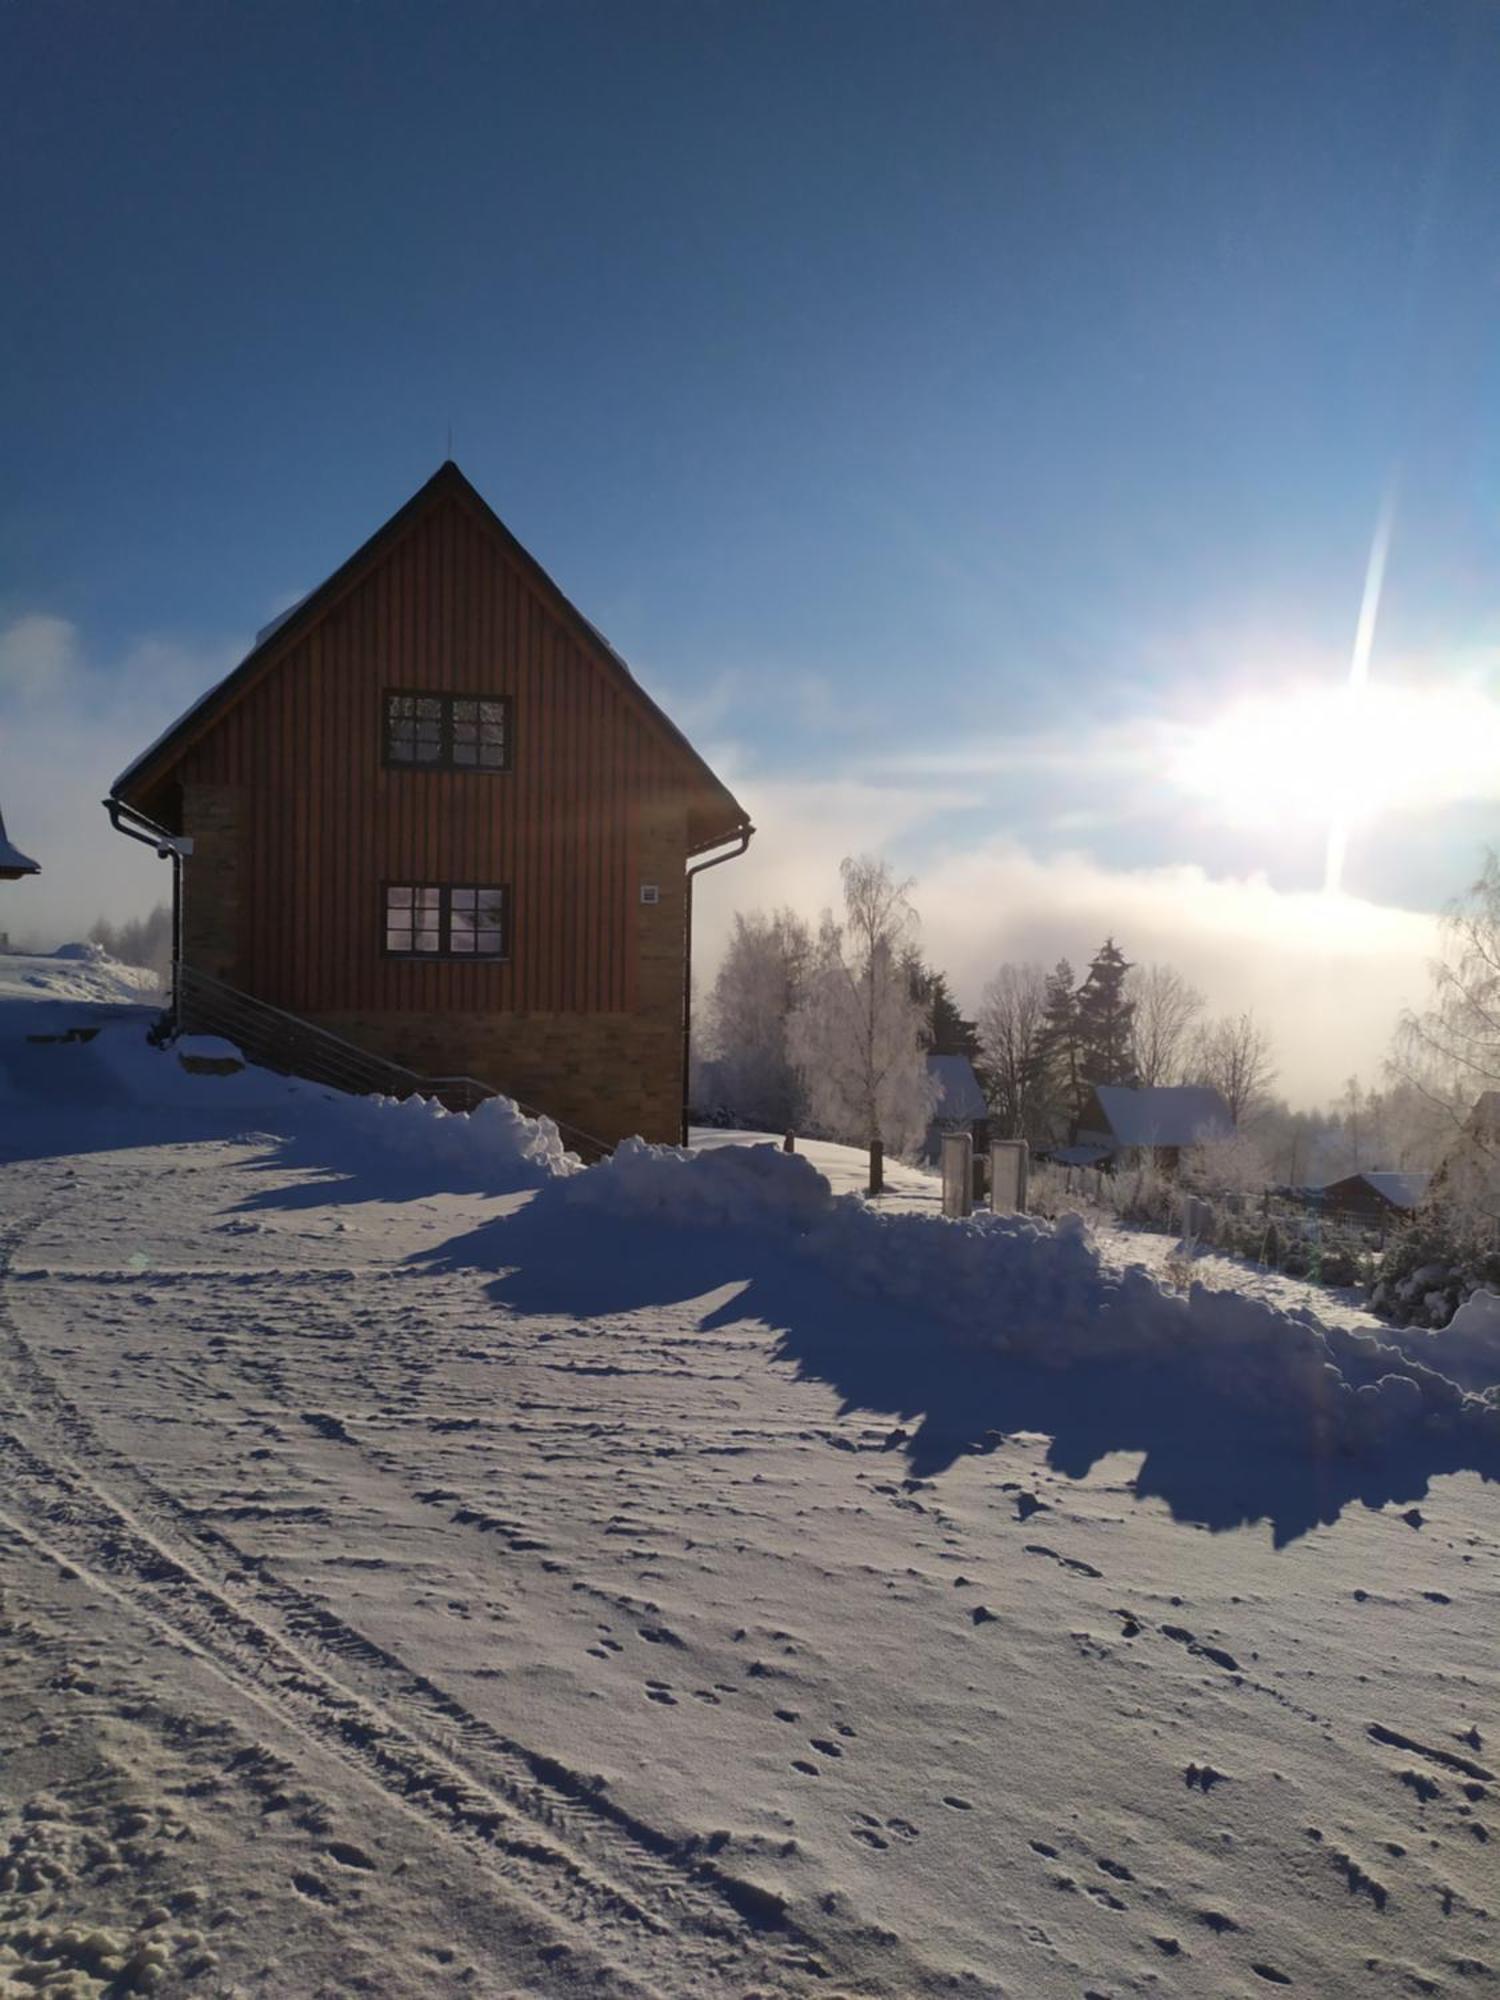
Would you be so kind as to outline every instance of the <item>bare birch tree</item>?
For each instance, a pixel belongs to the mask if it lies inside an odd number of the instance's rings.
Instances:
[[[1262,1101],[1276,1074],[1269,1040],[1250,1011],[1234,1016],[1224,1016],[1200,1029],[1195,1039],[1191,1063],[1194,1080],[1218,1089],[1237,1127]]]
[[[1181,1083],[1192,1046],[1192,1032],[1205,1007],[1204,995],[1170,966],[1154,963],[1132,967],[1125,988],[1134,1005],[1133,1032],[1134,1067],[1142,1087]]]
[[[902,957],[914,939],[917,920],[910,899],[911,882],[897,882],[885,861],[866,856],[845,859],[841,866],[844,903],[843,924],[825,911],[804,992],[789,1026],[789,1046],[814,1124],[832,1138],[870,1146],[870,1191],[879,1192],[884,1148],[911,1150],[923,1136],[937,1096],[926,1067],[923,1008],[913,995]]]
[[[983,990],[977,1024],[984,1066],[989,1080],[991,1109],[1004,1136],[1035,1138],[1049,1134],[1057,1093],[1050,1087],[1047,1034],[1047,973],[1041,965],[1031,964],[1001,965]]]

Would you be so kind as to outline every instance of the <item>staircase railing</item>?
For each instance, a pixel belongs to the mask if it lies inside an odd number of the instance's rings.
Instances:
[[[281,1074],[295,1076],[351,1094],[381,1094],[399,1098],[415,1095],[438,1099],[448,1110],[469,1112],[488,1097],[507,1096],[529,1117],[553,1116],[521,1101],[499,1087],[467,1075],[426,1076],[362,1048],[303,1018],[250,996],[197,969],[181,963],[177,969],[177,1030],[184,1033],[217,1035],[233,1043],[251,1063]],[[553,1117],[564,1142],[586,1160],[598,1160],[612,1150],[605,1141]]]

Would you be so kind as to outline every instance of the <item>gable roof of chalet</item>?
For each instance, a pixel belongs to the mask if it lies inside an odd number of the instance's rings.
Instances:
[[[1322,1200],[1336,1206],[1339,1198],[1347,1198],[1363,1187],[1373,1191],[1379,1198],[1392,1207],[1403,1210],[1415,1210],[1419,1205],[1433,1177],[1425,1172],[1372,1171],[1366,1170],[1354,1173],[1327,1184],[1319,1192]]]
[[[587,652],[601,664],[647,722],[680,752],[692,773],[701,797],[699,835],[689,842],[690,853],[724,843],[749,826],[749,816],[684,735],[637,681],[626,662],[506,527],[454,461],[449,458],[417,492],[321,584],[258,632],[251,650],[233,670],[193,704],[116,778],[110,794],[140,810],[190,748],[292,650],[309,629],[340,602],[418,519],[446,498],[455,498],[472,508],[525,578],[550,603]]]
[[[2,811],[0,814],[0,879],[18,879],[24,875],[40,873],[40,865],[11,844],[7,838]]]
[[[1159,1086],[1134,1089],[1122,1086],[1099,1085],[1094,1088],[1079,1120],[1078,1138],[1106,1137],[1118,1146],[1180,1148],[1231,1136],[1235,1128],[1228,1105],[1216,1088],[1198,1085]],[[1097,1122],[1090,1114],[1097,1109],[1100,1116]]]
[[[927,1074],[937,1087],[938,1094],[931,1116],[938,1123],[950,1122],[966,1124],[988,1117],[989,1108],[969,1058],[961,1054],[929,1054],[926,1059]]]

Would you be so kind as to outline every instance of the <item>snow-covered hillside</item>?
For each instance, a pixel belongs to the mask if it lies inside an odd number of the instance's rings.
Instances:
[[[9,1254],[0,1314],[0,1989],[29,1994],[64,1972],[76,1993],[1169,1995],[1486,1993],[1500,1980],[1492,1811],[1500,1712],[1496,1409],[1446,1378],[1440,1336],[1412,1363],[1360,1325],[1316,1325],[1234,1285],[1170,1294],[1076,1226],[941,1222],[923,1176],[876,1212],[828,1182],[859,1163],[721,1145],[696,1159],[634,1147],[593,1170],[498,1104],[471,1120],[344,1100],[256,1074],[190,1076],[124,1022],[83,1045],[10,1042],[13,1097],[0,1111],[0,1197]]]

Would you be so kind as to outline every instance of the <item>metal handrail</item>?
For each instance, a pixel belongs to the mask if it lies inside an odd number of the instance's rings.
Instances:
[[[470,1111],[487,1098],[506,1096],[529,1118],[549,1117],[570,1147],[586,1159],[601,1159],[613,1149],[602,1140],[524,1102],[496,1086],[468,1075],[426,1076],[350,1042],[327,1029],[230,986],[185,963],[177,967],[177,1025],[179,1032],[220,1032],[257,1065],[354,1094],[378,1093],[400,1098],[413,1095],[439,1099],[449,1110]]]

